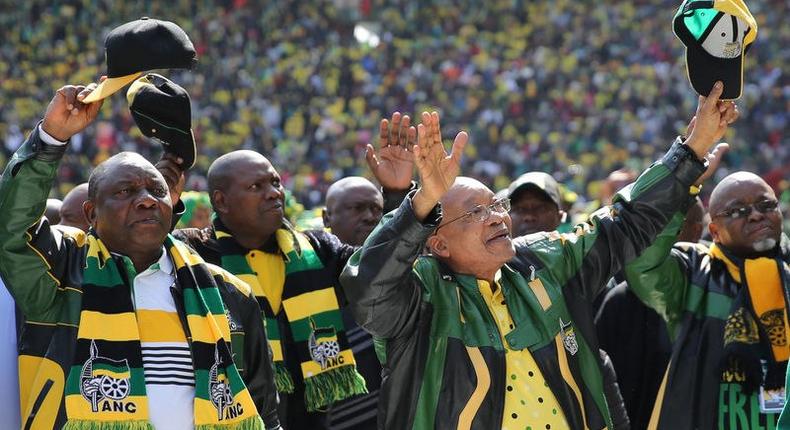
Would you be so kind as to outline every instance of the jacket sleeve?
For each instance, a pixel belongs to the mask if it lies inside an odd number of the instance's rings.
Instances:
[[[242,377],[246,386],[267,429],[278,429],[280,425],[277,408],[279,400],[275,385],[274,370],[272,356],[259,306],[249,286],[235,276],[223,271],[223,277],[227,283],[226,287],[230,294],[230,299],[233,303],[227,303],[229,310],[233,315],[241,318],[244,334],[243,356],[244,360]]]
[[[682,224],[682,218],[678,217],[662,232],[653,244],[636,259],[626,264],[624,272],[630,289],[648,306],[654,309],[666,322],[670,334],[674,337],[676,325],[680,320],[685,306],[684,302],[689,284],[687,273],[688,265],[683,252],[673,247]]]
[[[523,238],[531,251],[538,257],[560,284],[580,289],[573,294],[581,294],[587,301],[592,301],[605,286],[606,281],[649,247],[674,217],[682,222],[682,218],[694,198],[688,193],[690,187],[707,168],[678,138],[666,155],[641,174],[637,180],[619,192],[612,206],[602,208],[593,214],[588,222],[578,225],[571,234],[543,233]]]
[[[27,318],[49,320],[62,291],[57,273],[52,269],[54,264],[64,252],[64,235],[54,234],[46,220],[42,220],[47,198],[61,158],[66,149],[66,145],[48,145],[40,139],[38,125],[11,159],[4,171],[0,183],[0,247],[0,274],[19,307]]]
[[[278,404],[278,395],[275,385],[275,379],[272,356],[272,351],[269,345],[263,322],[263,317],[257,302],[253,296],[248,296],[245,301],[246,314],[244,323],[246,332],[245,348],[247,384],[249,390],[267,429],[279,429]]]
[[[419,316],[422,290],[420,281],[412,269],[414,263],[423,250],[426,240],[440,223],[439,206],[422,222],[417,220],[412,207],[411,197],[406,197],[399,209],[386,215],[368,238],[362,248],[355,252],[344,269],[340,280],[350,304],[354,316],[358,324],[373,335],[383,338],[393,338],[408,335],[416,326]]]

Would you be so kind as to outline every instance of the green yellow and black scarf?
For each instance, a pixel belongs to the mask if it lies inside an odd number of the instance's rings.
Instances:
[[[74,360],[66,381],[65,400],[67,419],[65,430],[102,430],[153,429],[149,419],[139,331],[131,291],[130,269],[117,267],[132,264],[126,259],[113,259],[101,240],[90,234],[82,288],[83,298]],[[165,246],[174,263],[177,281],[183,292],[183,306],[186,316],[195,376],[194,422],[196,429],[206,430],[213,429],[258,430],[264,427],[250,395],[235,366],[230,351],[230,330],[217,282],[201,258],[189,251],[183,244],[168,236]]]
[[[278,229],[275,234],[280,253],[276,254],[255,250],[249,251],[240,246],[220,222],[215,220],[214,225],[216,235],[222,253],[221,266],[250,285],[260,304],[265,316],[268,339],[273,351],[277,390],[284,393],[294,392],[293,379],[286,366],[278,318],[284,318],[295,346],[292,351],[288,351],[288,360],[298,359],[305,388],[305,403],[308,411],[316,411],[335,402],[359,394],[367,393],[364,378],[357,372],[355,358],[347,342],[337,296],[332,285],[316,284],[314,276],[322,271],[324,266],[306,236],[287,228]]]
[[[733,302],[730,313],[725,324],[723,359],[721,365],[723,370],[735,370],[743,374],[743,381],[739,381],[746,392],[752,393],[760,385],[768,389],[775,389],[783,386],[786,368],[790,352],[788,344],[788,335],[790,331],[784,299],[785,295],[781,272],[783,263],[779,259],[764,257],[748,259],[740,259],[713,243],[710,249],[711,257],[723,262],[734,281],[742,285]],[[766,359],[767,365],[764,378],[761,359]]]

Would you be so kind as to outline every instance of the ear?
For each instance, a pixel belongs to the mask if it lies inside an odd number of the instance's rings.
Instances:
[[[218,213],[228,213],[229,211],[226,204],[224,197],[224,193],[219,190],[214,190],[211,196],[211,200],[213,205],[214,211]]]
[[[90,226],[95,228],[96,214],[96,207],[94,203],[90,200],[86,200],[83,204],[82,209],[83,207],[83,213],[85,218]]]
[[[711,235],[713,242],[718,243],[719,243],[720,239],[719,230],[719,226],[713,222],[708,223],[708,229]]]
[[[451,255],[447,246],[447,242],[441,235],[435,234],[428,238],[426,244],[433,255],[444,258],[447,258]]]
[[[328,210],[325,206],[322,210],[322,219],[324,227],[329,228],[330,228],[330,217],[328,211]]]

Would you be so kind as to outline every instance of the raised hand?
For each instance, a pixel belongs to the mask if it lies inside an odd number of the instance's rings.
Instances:
[[[172,205],[175,206],[179,200],[185,184],[185,179],[183,167],[183,160],[170,153],[165,152],[155,166],[164,177],[169,189]]]
[[[438,112],[422,112],[422,123],[417,126],[418,144],[414,146],[415,161],[420,179],[420,187],[413,199],[413,207],[418,219],[424,219],[436,204],[453,184],[460,171],[460,163],[463,150],[468,140],[467,132],[461,131],[456,135],[450,155],[445,151],[442,141]]]
[[[394,112],[390,121],[382,119],[380,124],[379,151],[377,155],[373,146],[368,144],[366,150],[366,160],[371,170],[378,181],[385,190],[405,190],[410,187],[414,168],[414,153],[412,149],[417,141],[417,129],[411,125],[411,120],[409,116]]]
[[[740,113],[736,105],[730,101],[720,101],[719,98],[724,90],[722,82],[717,82],[707,97],[700,96],[696,114],[689,125],[689,136],[686,143],[695,153],[700,160],[706,157],[710,148],[724,136],[729,125],[736,121]]]
[[[66,85],[58,90],[48,106],[43,120],[42,127],[47,134],[60,141],[67,141],[74,135],[85,129],[96,117],[102,105],[102,100],[87,104],[82,103],[83,99],[97,87],[96,82],[86,86]],[[102,80],[107,78],[102,76]]]

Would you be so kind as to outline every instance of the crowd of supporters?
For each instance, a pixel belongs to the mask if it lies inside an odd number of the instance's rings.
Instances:
[[[281,168],[285,185],[306,208],[320,204],[328,184],[347,175],[370,175],[364,162],[364,145],[375,138],[379,119],[394,109],[411,113],[438,107],[447,130],[468,129],[473,143],[465,155],[466,171],[499,190],[520,173],[531,170],[547,171],[583,198],[595,199],[607,173],[624,166],[640,170],[680,132],[696,104],[686,77],[682,44],[672,35],[670,22],[677,2],[662,0],[584,2],[565,0],[539,2],[523,0],[399,1],[231,1],[113,2],[108,0],[32,1],[6,7],[0,15],[0,98],[0,166],[19,145],[40,116],[53,89],[62,82],[90,82],[105,70],[102,41],[110,28],[142,15],[171,20],[183,27],[194,42],[200,60],[195,71],[169,75],[187,89],[193,98],[193,126],[200,151],[196,169],[189,174],[187,189],[205,190],[205,168],[219,155],[238,148],[256,149]],[[739,102],[742,118],[727,138],[738,141],[718,175],[741,169],[757,172],[789,199],[790,149],[786,132],[790,115],[790,26],[784,25],[790,3],[780,0],[766,0],[749,4],[761,28],[758,41],[748,54],[743,97]],[[141,136],[134,126],[123,96],[115,96],[106,103],[98,124],[74,140],[59,173],[59,195],[86,179],[92,166],[121,150],[132,150],[153,158],[159,147]],[[376,38],[355,39],[355,27],[362,23]]]

